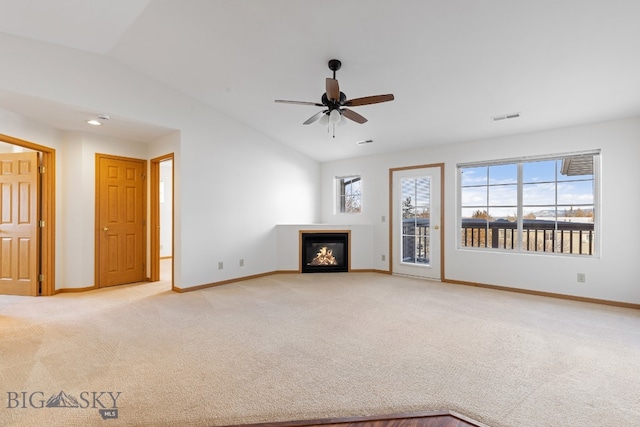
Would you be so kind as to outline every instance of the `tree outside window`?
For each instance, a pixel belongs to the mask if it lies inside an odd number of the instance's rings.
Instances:
[[[354,176],[340,177],[336,179],[338,190],[337,192],[338,196],[337,205],[338,203],[340,213],[360,213],[362,208],[361,197],[362,199],[361,182],[361,176],[355,174]]]

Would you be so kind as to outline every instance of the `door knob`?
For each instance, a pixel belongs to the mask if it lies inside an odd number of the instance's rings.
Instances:
[[[435,225],[434,228],[435,230],[439,230],[440,226],[439,228],[439,225]]]
[[[108,231],[108,227],[103,227],[103,231]]]

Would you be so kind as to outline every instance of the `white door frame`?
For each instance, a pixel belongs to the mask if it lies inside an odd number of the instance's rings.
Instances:
[[[398,228],[396,221],[397,214],[394,210],[394,198],[397,197],[394,186],[394,180],[395,174],[399,172],[423,169],[440,169],[439,178],[440,184],[439,193],[439,212],[440,218],[438,224],[431,224],[432,230],[436,225],[440,228],[437,231],[439,235],[439,242],[435,243],[436,248],[439,252],[439,267],[440,273],[437,279],[443,281],[445,280],[445,267],[444,241],[445,237],[444,233],[445,227],[444,204],[444,163],[439,163],[435,164],[429,164],[389,169],[389,269],[390,273],[394,274],[394,262],[401,252],[399,248],[394,246],[394,233],[396,233]]]

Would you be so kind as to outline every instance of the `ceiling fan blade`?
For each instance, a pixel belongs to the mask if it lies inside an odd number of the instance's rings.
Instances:
[[[352,110],[346,108],[341,110],[343,116],[351,120],[360,124],[367,122],[366,118],[357,113]]]
[[[297,104],[295,105],[307,105],[324,107],[324,105],[320,103],[309,102],[301,101],[280,100],[279,100],[275,100],[276,103]]]
[[[377,95],[358,98],[353,99],[345,101],[344,106],[356,106],[373,104],[390,101],[394,100],[394,94],[385,94],[383,95]]]
[[[339,85],[337,80],[332,78],[326,78],[326,93],[327,97],[329,100],[338,101],[340,98],[340,92]]]
[[[327,111],[320,111],[306,120],[303,124],[306,125],[313,123],[320,119],[326,112]]]

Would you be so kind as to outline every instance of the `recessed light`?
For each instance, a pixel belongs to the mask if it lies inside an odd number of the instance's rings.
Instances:
[[[99,114],[96,119],[87,120],[87,123],[94,126],[99,126],[103,123],[102,122],[108,121],[110,119],[109,115],[105,114]]]

